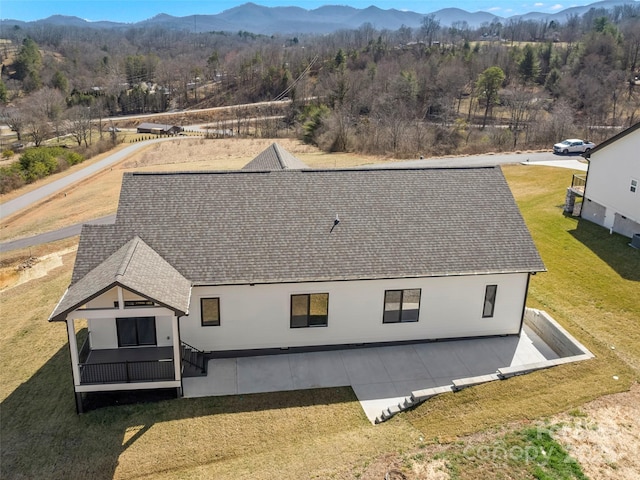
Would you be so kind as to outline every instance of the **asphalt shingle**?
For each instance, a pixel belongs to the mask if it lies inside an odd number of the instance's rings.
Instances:
[[[262,152],[242,168],[242,170],[259,171],[287,170],[288,169],[305,169],[309,168],[308,166],[277,143],[274,143]]]
[[[500,169],[496,167],[479,168],[405,169],[299,170],[173,173],[128,173],[124,176],[116,225],[84,227],[80,243],[72,283],[78,282],[136,235],[193,284],[240,284],[396,278],[543,271],[544,266]],[[332,230],[337,215],[340,221]]]
[[[71,285],[51,315],[51,320],[64,320],[66,314],[84,304],[90,299],[118,285],[147,298],[174,311],[179,315],[185,314],[188,310],[190,300],[191,282],[186,279],[138,237],[134,236],[131,240],[124,244],[115,252],[76,282]]]

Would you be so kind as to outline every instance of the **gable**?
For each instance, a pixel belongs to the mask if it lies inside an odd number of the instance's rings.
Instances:
[[[617,149],[622,145],[628,145],[632,144],[637,146],[639,141],[640,133],[640,121],[632,126],[613,136],[597,146],[592,150],[584,155],[587,159],[591,160],[591,158],[595,153],[597,158],[601,158],[600,152],[611,147],[613,144]]]
[[[116,225],[83,228],[73,279],[78,281],[133,236],[138,235],[184,277],[196,284],[244,284],[418,277],[543,271],[544,267],[501,171],[491,168],[409,169],[291,170],[264,172],[211,172],[159,174],[124,174]]]
[[[151,300],[174,311],[180,315],[185,314],[188,310],[190,300],[191,284],[136,235],[71,285],[51,315],[50,320],[63,320],[68,313],[116,286],[120,286],[134,293]]]
[[[249,162],[241,170],[264,171],[295,169],[307,169],[309,167],[278,144],[278,143],[274,143]]]

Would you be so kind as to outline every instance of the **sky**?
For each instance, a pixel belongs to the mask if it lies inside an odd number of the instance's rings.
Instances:
[[[57,14],[75,16],[91,21],[109,20],[117,22],[132,23],[150,18],[160,13],[164,13],[179,17],[193,15],[216,14],[247,2],[248,0],[110,0],[0,0],[0,18],[27,21],[42,19]],[[358,8],[365,8],[373,4],[382,9],[390,9],[407,10],[426,14],[448,7],[456,7],[470,12],[484,11],[505,17],[532,12],[553,13],[573,6],[593,4],[596,0],[556,0],[552,1],[506,0],[337,0],[252,0],[256,4],[266,6],[296,6],[310,10],[325,5],[346,5]]]

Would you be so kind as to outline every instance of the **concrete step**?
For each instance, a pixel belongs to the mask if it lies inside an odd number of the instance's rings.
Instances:
[[[462,378],[453,380],[453,390],[458,391],[463,389],[469,387],[501,379],[496,372],[495,374],[480,375],[480,376]]]
[[[441,393],[449,393],[453,391],[452,385],[448,385],[444,386],[436,387],[414,391],[412,392],[411,396],[412,402],[421,402]]]
[[[408,397],[406,397],[403,402],[400,403],[399,406],[404,409],[406,409],[411,407],[415,404],[411,398],[410,396]]]

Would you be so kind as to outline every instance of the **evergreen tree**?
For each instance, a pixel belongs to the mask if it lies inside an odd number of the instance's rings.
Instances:
[[[523,50],[523,56],[518,65],[519,73],[524,83],[534,82],[538,78],[540,71],[540,65],[536,53],[531,45],[527,44]]]
[[[42,60],[38,45],[30,38],[26,38],[18,54],[14,63],[15,71],[15,78],[23,82],[23,86],[26,91],[33,91],[38,89],[42,84],[40,76],[40,71],[42,67]]]
[[[505,74],[501,68],[497,66],[493,66],[488,68],[480,74],[476,83],[476,90],[480,99],[485,99],[485,112],[484,114],[482,128],[486,126],[487,115],[492,106],[499,101],[498,92],[505,78]]]

